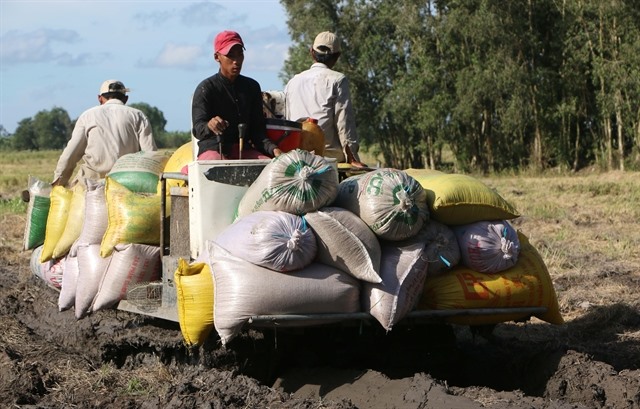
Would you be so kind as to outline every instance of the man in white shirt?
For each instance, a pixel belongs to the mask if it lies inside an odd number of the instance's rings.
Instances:
[[[124,155],[141,151],[156,151],[157,147],[152,134],[152,129],[148,119],[142,111],[125,105],[128,100],[127,92],[129,91],[120,80],[106,80],[101,85],[98,96],[98,101],[100,105],[89,109],[82,113],[76,122],[72,135],[58,161],[54,174],[52,185],[72,186],[78,183],[86,185],[86,179],[97,180],[104,178],[119,158]],[[81,159],[83,160],[73,180],[69,183],[72,174],[76,166]]]
[[[314,62],[310,68],[294,76],[285,87],[285,115],[288,120],[297,121],[307,118],[316,118],[325,135],[325,156],[336,158],[340,162],[346,162],[356,167],[365,167],[358,157],[359,143],[356,131],[355,120],[350,98],[349,84],[345,75],[332,69],[340,56],[341,50],[339,39],[333,32],[322,32],[317,35],[310,52]]]

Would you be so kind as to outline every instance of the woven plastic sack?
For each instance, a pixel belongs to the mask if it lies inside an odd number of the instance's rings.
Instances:
[[[173,152],[164,167],[163,173],[182,173],[183,168],[193,161],[193,142],[189,141],[181,146]],[[175,179],[167,179],[166,184],[166,189],[167,195],[169,195],[171,187],[183,187],[187,185],[186,181]]]
[[[254,265],[232,255],[214,242],[208,240],[207,244],[214,283],[214,324],[223,345],[228,344],[241,330],[243,326],[252,316],[271,314],[311,314],[334,313],[351,313],[360,311],[359,292],[359,282],[350,275],[332,267],[319,263],[314,263],[292,274],[285,274]]]
[[[161,276],[161,263],[160,248],[156,246],[129,243],[116,245],[108,266],[104,272],[91,307],[92,312],[115,307],[121,300],[126,299],[127,292],[131,286],[142,283],[147,283],[160,280]]]
[[[64,266],[63,259],[50,259],[44,262],[40,262],[41,254],[43,250],[43,246],[39,246],[33,250],[30,261],[30,267],[33,274],[44,282],[51,288],[58,290],[61,288],[64,271]]]
[[[428,261],[424,256],[425,243],[419,240],[409,239],[402,242],[395,241],[393,242],[387,241],[381,244],[382,252],[380,274],[382,282],[378,284],[364,283],[361,295],[363,310],[368,312],[388,331],[408,313],[414,309],[422,294],[424,283],[427,273]]]
[[[499,272],[514,266],[517,262],[520,249],[520,244],[516,230],[506,221],[481,221],[467,225],[458,226],[454,228],[460,250],[462,261],[466,267],[479,272],[490,274]]]
[[[81,319],[88,315],[91,311],[91,306],[96,295],[103,276],[109,264],[111,257],[104,258],[100,256],[100,245],[94,244],[93,245],[81,246],[77,248],[78,273],[75,302],[75,318]]]
[[[51,185],[32,176],[29,176],[28,192],[29,194],[29,202],[27,208],[27,214],[24,232],[23,245],[23,250],[31,250],[44,244],[47,219],[51,203],[50,199]]]
[[[214,295],[213,279],[210,268],[207,262],[197,261],[190,264],[186,259],[179,258],[177,269],[174,274],[179,322],[184,341],[187,346],[198,346],[204,343],[214,328],[213,318],[214,310]]]
[[[434,219],[449,226],[469,224],[477,221],[513,219],[519,216],[518,211],[497,192],[478,179],[468,175],[458,174],[449,174],[434,170],[422,169],[408,169],[404,171],[414,178],[422,185],[426,192],[430,216]]]
[[[479,273],[460,264],[448,272],[436,277],[426,277],[424,291],[420,299],[417,309],[433,309],[437,310],[489,308],[529,307],[547,307],[546,312],[535,315],[540,319],[553,324],[563,324],[563,319],[559,311],[558,303],[552,281],[545,264],[537,250],[531,245],[525,235],[518,232],[521,249],[517,264],[513,267],[497,274]],[[484,325],[526,319],[529,314],[515,312],[506,314],[468,315],[448,318],[447,322],[464,325]]]
[[[127,154],[120,157],[113,166],[107,176],[121,184],[131,191],[139,193],[157,193],[160,176],[164,169],[165,165],[169,159],[171,154],[163,151],[139,151],[139,152]]]
[[[100,256],[109,257],[117,244],[125,244],[130,243],[154,245],[158,247],[160,240],[160,215],[161,203],[160,196],[151,194],[137,193],[131,191],[111,178],[107,177],[105,192],[108,212],[108,226],[101,243]]]
[[[65,225],[64,230],[54,248],[52,258],[62,258],[68,254],[72,246],[79,237],[81,233],[83,224],[85,217],[85,201],[86,187],[82,184],[76,184],[72,189],[72,195],[70,200],[68,216]]]
[[[373,231],[379,238],[387,240],[401,240],[409,238],[418,233],[428,216],[425,191],[417,181],[401,170],[387,168],[383,168],[368,173],[352,176],[342,181],[339,186],[338,195],[333,205],[348,209],[360,217]]]
[[[305,217],[316,236],[317,242],[317,261],[339,269],[363,281],[377,283],[381,281],[379,273],[380,269],[380,245],[378,239],[371,229],[356,215],[350,211],[339,207],[323,207],[317,211],[308,213]]]
[[[105,192],[105,180],[96,181],[86,180],[87,189],[85,195],[85,202],[84,219],[82,225],[82,229],[78,238],[69,251],[69,255],[73,257],[77,256],[77,247],[95,244],[101,244],[103,238],[108,226],[108,213]]]
[[[452,228],[435,220],[431,219],[424,224],[419,236],[420,240],[425,242],[424,256],[428,261],[427,275],[431,276],[436,276],[450,270],[460,263],[461,257],[460,250],[456,236]]]
[[[58,307],[59,311],[65,311],[75,306],[75,299],[79,269],[77,257],[73,257],[68,255],[64,259],[64,266],[63,268],[64,272],[62,277],[60,293],[58,299]]]
[[[336,197],[338,186],[338,177],[337,168],[324,158],[302,150],[297,149],[282,154],[267,164],[256,180],[251,185],[240,201],[238,208],[238,217],[242,217],[254,212],[262,210],[278,210],[300,215],[316,210],[331,203]]]
[[[53,254],[55,247],[63,233],[66,226],[66,222],[69,215],[70,203],[73,195],[73,191],[62,186],[54,186],[50,196],[51,200],[51,204],[47,219],[45,238],[41,255],[40,256],[40,262],[43,263],[53,258]]]
[[[223,248],[235,256],[257,265],[281,272],[286,272],[303,268],[311,263],[316,256],[317,251],[316,238],[313,232],[303,217],[280,211],[259,211],[242,217],[226,228],[214,240]]]

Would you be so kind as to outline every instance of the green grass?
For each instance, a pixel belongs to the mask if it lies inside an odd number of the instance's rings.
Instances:
[[[33,176],[44,181],[51,181],[60,152],[61,151],[19,151],[17,152],[3,152],[0,156],[0,197],[19,195],[21,191],[28,188],[29,176]]]
[[[27,210],[27,203],[23,202],[20,198],[9,198],[7,199],[0,199],[0,215],[9,214],[25,214]]]

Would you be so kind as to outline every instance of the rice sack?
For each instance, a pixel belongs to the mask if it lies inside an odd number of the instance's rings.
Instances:
[[[428,216],[428,211],[425,191],[417,181],[403,171],[389,168],[384,168],[363,174],[352,176],[342,181],[339,186],[338,195],[333,205],[350,210],[361,218],[379,238],[387,240],[401,240],[409,238],[418,233]]]
[[[316,238],[304,217],[281,211],[258,211],[238,219],[232,224],[224,229],[215,239],[218,244],[233,255],[255,264],[274,270],[284,272],[300,269],[310,264],[316,256],[317,250]]]
[[[336,166],[326,159],[303,150],[296,149],[278,156],[268,163],[255,181],[251,184],[238,205],[238,217],[242,217],[254,212],[262,210],[277,210],[299,215],[316,210],[331,203],[336,197],[338,186],[338,174]]]

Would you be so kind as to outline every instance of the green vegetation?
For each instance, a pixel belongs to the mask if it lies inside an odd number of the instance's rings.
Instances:
[[[26,118],[20,121],[14,135],[7,134],[5,129],[0,124],[0,151],[29,151],[60,150],[64,148],[71,137],[75,122],[70,119],[67,111],[59,107],[54,107],[51,111],[44,110],[39,112],[32,118]],[[180,132],[167,132],[164,128],[167,122],[162,112],[157,108],[145,103],[138,103],[130,105],[144,112],[152,126],[154,137],[159,148],[177,148],[191,139],[190,131]]]
[[[359,134],[365,151],[373,158],[381,157],[383,166],[445,169],[460,172],[538,172],[550,169],[579,170],[590,167],[602,170],[640,170],[640,55],[640,15],[633,1],[604,2],[593,0],[541,0],[528,2],[481,0],[456,1],[446,0],[413,1],[381,0],[332,2],[321,0],[281,0],[288,17],[287,22],[293,43],[280,75],[283,82],[310,66],[309,48],[318,32],[328,30],[338,32],[342,39],[343,53],[336,68],[346,74],[350,81]],[[49,111],[42,111],[21,121],[14,135],[8,135],[0,124],[0,149],[28,150],[61,149],[71,133],[73,122],[63,108],[56,107]],[[146,113],[152,124],[159,147],[176,148],[190,139],[190,132],[165,132],[166,119],[160,110],[146,103],[132,104]]]
[[[460,172],[493,172],[508,169],[546,169],[553,168],[577,170],[594,165],[603,170],[640,168],[640,77],[637,73],[640,62],[640,16],[635,3],[627,1],[605,2],[594,0],[540,0],[527,2],[482,0],[453,1],[449,0],[411,1],[384,0],[333,2],[318,0],[281,0],[288,17],[287,21],[293,44],[280,77],[285,81],[310,65],[309,48],[318,32],[328,30],[338,32],[342,39],[343,51],[336,69],[345,73],[351,82],[359,134],[367,146],[383,155],[386,165],[399,168],[416,167],[444,168],[443,151],[448,147],[454,154],[453,170]]]

